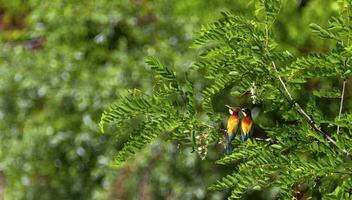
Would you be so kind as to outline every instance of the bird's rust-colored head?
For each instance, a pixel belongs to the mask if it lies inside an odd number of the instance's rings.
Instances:
[[[230,115],[234,115],[238,116],[238,115],[241,110],[239,107],[232,107],[228,105],[225,105],[229,110]]]

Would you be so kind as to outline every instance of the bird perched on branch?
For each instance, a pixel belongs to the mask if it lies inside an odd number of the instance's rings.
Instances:
[[[248,137],[252,135],[253,127],[253,121],[252,117],[251,110],[247,108],[243,108],[242,111],[243,117],[241,123],[241,137],[242,141],[245,141]]]
[[[240,122],[240,118],[239,114],[241,110],[239,107],[232,107],[228,105],[225,106],[229,108],[229,111],[230,115],[227,122],[226,137],[227,146],[226,147],[226,152],[227,154],[231,154],[232,152],[232,142],[235,137],[236,133],[237,133]]]

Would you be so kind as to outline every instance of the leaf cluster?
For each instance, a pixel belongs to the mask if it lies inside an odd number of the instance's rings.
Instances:
[[[192,145],[198,149],[195,135],[200,135],[205,132],[209,134],[208,142],[214,143],[223,139],[218,123],[223,119],[213,108],[214,98],[230,87],[237,96],[250,94],[254,83],[264,114],[268,119],[274,113],[278,113],[281,117],[270,120],[256,120],[257,127],[264,131],[266,139],[256,141],[256,138],[244,143],[234,140],[234,154],[222,158],[217,163],[223,165],[231,165],[234,172],[211,185],[209,189],[216,190],[231,188],[230,199],[240,199],[249,191],[279,188],[278,196],[283,199],[297,198],[301,195],[326,199],[351,199],[351,174],[352,162],[345,152],[352,152],[351,127],[352,114],[345,114],[338,120],[324,114],[318,106],[317,101],[321,98],[338,98],[341,92],[338,87],[309,92],[305,97],[298,96],[306,84],[314,79],[344,79],[352,74],[350,39],[351,26],[349,12],[352,8],[351,1],[344,1],[346,6],[340,16],[331,19],[327,29],[313,23],[310,27],[313,33],[323,39],[332,39],[336,46],[328,52],[311,54],[307,56],[296,58],[287,51],[281,50],[275,40],[272,27],[280,11],[281,1],[275,0],[258,1],[257,9],[251,18],[236,15],[230,12],[224,12],[219,20],[203,27],[197,36],[192,47],[201,49],[200,60],[190,69],[203,73],[206,80],[199,97],[193,82],[188,77],[181,83],[173,72],[153,58],[146,61],[160,80],[154,87],[155,94],[151,96],[121,97],[120,102],[103,114],[101,125],[112,122],[118,126],[137,114],[145,116],[142,125],[137,130],[138,134],[132,133],[132,138],[118,154],[115,164],[119,165],[143,146],[151,142],[152,138],[159,136],[163,133],[167,133],[167,139],[176,139],[184,145]],[[311,128],[312,123],[302,116],[295,105],[301,105],[322,131]],[[329,143],[322,132],[334,139],[336,144]],[[341,127],[340,132],[335,132],[337,126]],[[196,103],[201,102],[200,109]]]

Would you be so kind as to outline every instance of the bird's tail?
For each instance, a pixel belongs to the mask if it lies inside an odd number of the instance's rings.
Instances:
[[[246,141],[248,137],[248,135],[246,134],[241,134],[241,136],[242,142]]]
[[[228,142],[227,146],[226,147],[226,154],[231,155],[232,153],[232,146],[231,142]]]

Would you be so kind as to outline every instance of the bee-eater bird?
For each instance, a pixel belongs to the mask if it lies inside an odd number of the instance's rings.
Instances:
[[[241,137],[242,141],[244,141],[252,134],[253,126],[253,122],[251,112],[251,110],[247,108],[243,108],[242,111],[243,117],[241,123]]]
[[[227,144],[226,148],[226,152],[228,155],[232,153],[232,142],[235,137],[236,133],[237,133],[238,127],[240,123],[240,118],[239,116],[240,108],[236,107],[232,107],[227,105],[225,106],[229,108],[229,111],[230,115],[227,122],[226,137]]]

